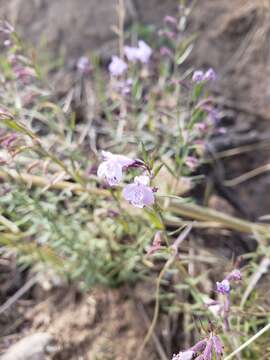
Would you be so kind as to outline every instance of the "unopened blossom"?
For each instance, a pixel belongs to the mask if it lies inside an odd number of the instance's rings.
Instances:
[[[203,352],[203,359],[206,360],[212,360],[212,349],[213,345],[212,338],[208,339],[206,346]]]
[[[124,52],[128,60],[132,62],[139,61],[143,63],[148,63],[149,60],[152,54],[152,49],[142,40],[141,39],[138,43],[138,47],[134,47],[126,46],[124,48]]]
[[[224,295],[230,293],[230,283],[228,279],[224,279],[222,282],[218,282],[216,283],[217,289],[218,292]]]
[[[191,350],[186,350],[188,351],[181,352],[175,355],[174,354],[172,360],[192,360],[195,354],[195,352]]]
[[[103,160],[104,160],[99,166],[97,172],[98,177],[103,178],[107,181],[110,186],[114,186],[118,184],[119,184],[122,179],[123,173],[123,168],[127,167],[133,164],[134,162],[135,161],[123,155],[113,154],[109,152],[103,151],[102,152]]]
[[[209,69],[204,73],[203,78],[204,81],[215,81],[217,76],[216,75],[215,71],[211,68]]]
[[[161,249],[162,237],[162,233],[161,231],[157,231],[154,237],[154,239],[151,246],[147,249],[147,255],[151,255],[157,251]]]
[[[238,281],[242,280],[242,275],[239,269],[235,269],[225,278],[228,279],[230,281]]]
[[[112,56],[112,59],[110,64],[109,65],[109,70],[112,76],[113,76],[117,77],[121,75],[127,70],[128,66],[122,59],[116,56]]]
[[[221,341],[218,336],[214,335],[213,334],[212,340],[214,353],[216,354],[216,358],[217,360],[221,359],[223,352],[223,346]]]
[[[135,177],[134,183],[130,184],[129,184],[124,188],[123,193],[124,198],[131,204],[136,207],[141,208],[145,207],[146,206],[150,206],[154,204],[155,200],[152,188],[149,185],[150,181],[149,177],[145,176],[137,176],[139,177]]]
[[[193,82],[197,83],[201,83],[204,79],[204,75],[203,71],[199,70],[197,70],[193,73],[192,80]]]
[[[168,15],[167,14],[164,18],[164,22],[168,24],[177,25],[177,19],[175,17]]]
[[[165,57],[173,57],[173,52],[167,47],[164,46],[160,48],[160,54]]]

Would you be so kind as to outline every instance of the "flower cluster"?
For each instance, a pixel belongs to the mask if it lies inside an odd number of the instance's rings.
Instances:
[[[150,58],[152,54],[152,49],[142,40],[141,39],[138,43],[138,47],[125,46],[124,49],[124,53],[128,61],[133,62],[139,61],[140,62],[144,64],[148,63]],[[109,71],[113,77],[118,77],[120,76],[126,72],[128,68],[128,64],[123,60],[117,56],[112,56],[112,59],[110,64],[109,65]]]
[[[194,346],[187,350],[179,353],[173,356],[172,360],[210,360],[213,358],[213,354],[215,355],[215,359],[217,360],[221,359],[223,352],[223,346],[221,341],[218,336],[211,332],[209,336],[206,338],[197,342]]]
[[[201,83],[205,82],[214,81],[216,80],[216,75],[215,71],[211,68],[204,72],[200,70],[196,70],[193,74],[192,78],[193,82],[197,83]]]
[[[113,154],[109,152],[103,151],[102,154],[103,158],[103,162],[99,166],[97,172],[98,177],[105,179],[110,186],[115,186],[119,184],[122,180],[123,176],[123,172],[129,168],[134,167],[142,167],[145,171],[146,165],[140,160],[134,160],[122,155]],[[143,175],[135,177],[134,182],[125,186],[123,190],[123,197],[131,204],[136,207],[141,208],[153,205],[155,201],[154,192],[150,185],[150,177],[144,174]]]
[[[132,62],[138,61],[142,63],[148,63],[149,60],[152,54],[152,50],[144,41],[140,40],[138,43],[138,47],[134,47],[126,46],[124,48],[124,52],[128,60]]]
[[[215,304],[219,306],[219,313],[223,313],[224,326],[225,330],[229,330],[230,326],[229,325],[229,318],[231,303],[230,295],[231,289],[231,283],[240,281],[243,278],[239,269],[235,269],[227,275],[221,282],[217,282],[216,284],[217,292],[224,296],[224,301],[222,305],[218,302]]]

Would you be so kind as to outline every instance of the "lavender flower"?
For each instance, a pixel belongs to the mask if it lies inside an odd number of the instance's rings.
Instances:
[[[148,63],[149,60],[152,54],[152,49],[143,41],[141,39],[138,43],[138,47],[134,47],[126,46],[124,48],[124,52],[128,60],[132,62],[139,61],[143,63]]]
[[[229,281],[238,281],[242,280],[242,275],[239,269],[235,269],[225,278]]]
[[[6,48],[7,47],[11,46],[11,41],[8,39],[6,39],[3,44]]]
[[[175,17],[168,15],[166,15],[163,20],[165,23],[173,25],[177,25],[177,19]]]
[[[109,70],[112,76],[113,76],[117,77],[121,75],[126,71],[128,67],[126,63],[120,58],[116,56],[112,56],[112,60],[110,64],[109,65]]]
[[[126,46],[124,48],[124,52],[126,56],[129,61],[134,62],[138,60],[138,48],[134,47]]]
[[[192,77],[192,81],[198,84],[199,83],[201,83],[204,79],[204,75],[203,71],[199,70],[198,70],[194,72]]]
[[[76,65],[79,72],[83,74],[88,74],[90,72],[91,68],[90,62],[88,58],[85,56],[81,56],[78,60]]]
[[[212,360],[212,350],[213,342],[212,344],[212,339],[210,336],[210,338],[207,342],[206,346],[203,353],[203,359],[206,360]]]
[[[191,350],[186,350],[188,351],[181,352],[175,355],[174,354],[172,360],[192,360],[195,354],[195,352]]]
[[[137,176],[139,177],[135,177],[134,183],[128,185],[124,187],[123,194],[124,198],[128,201],[134,206],[140,208],[142,208],[146,206],[150,206],[154,204],[155,200],[152,188],[149,185],[150,181],[149,177],[145,176]]]
[[[222,282],[218,282],[216,283],[217,287],[217,291],[222,294],[225,295],[225,294],[229,294],[230,292],[230,283],[228,279],[224,279]]]
[[[198,83],[206,82],[215,81],[217,76],[216,75],[215,71],[211,68],[204,72],[200,70],[196,70],[193,74],[192,79],[193,82]]]
[[[208,82],[209,81],[215,81],[217,76],[216,75],[215,71],[211,68],[209,69],[208,69],[205,73],[203,77],[203,80]]]
[[[215,355],[215,360],[219,360],[221,355],[222,355],[223,350],[223,346],[219,338],[211,331],[210,335],[204,339],[198,342],[192,347],[185,351],[173,356],[172,360],[190,360],[194,359],[199,360],[212,360],[213,352]]]
[[[102,155],[104,160],[99,166],[97,172],[98,177],[106,179],[106,180],[110,186],[114,186],[118,184],[119,184],[122,179],[123,172],[123,168],[127,167],[133,164],[134,160],[122,155],[118,155],[110,153],[111,152],[102,151]]]
[[[217,360],[221,359],[223,352],[223,346],[221,341],[218,336],[214,335],[212,338],[213,345],[215,354],[216,354],[216,358]]]

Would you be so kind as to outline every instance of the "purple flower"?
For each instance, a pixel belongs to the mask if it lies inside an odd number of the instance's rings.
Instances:
[[[212,360],[212,348],[213,344],[212,342],[212,338],[210,338],[207,342],[206,346],[203,353],[203,359],[206,360]]]
[[[238,281],[242,280],[242,275],[239,269],[235,269],[225,278],[228,279],[230,281]]]
[[[140,208],[142,208],[146,206],[150,206],[154,204],[155,200],[152,188],[149,185],[149,181],[150,183],[149,177],[145,176],[137,176],[139,177],[135,177],[134,183],[128,185],[124,187],[123,194],[124,198],[128,201],[134,206]]]
[[[124,48],[124,52],[128,60],[132,62],[139,61],[143,63],[148,63],[149,60],[152,54],[152,49],[143,41],[141,39],[138,43],[138,47],[134,47],[126,46]]]
[[[218,292],[224,295],[230,293],[230,283],[228,279],[224,279],[222,282],[218,282],[216,283],[217,289]]]
[[[97,173],[98,177],[103,178],[105,178],[109,185],[112,186],[119,184],[122,179],[122,168],[119,163],[111,161],[104,161],[99,165]]]
[[[116,77],[121,75],[126,71],[128,67],[126,63],[120,58],[116,56],[112,56],[112,60],[110,64],[109,65],[109,70],[111,74],[111,75]]]
[[[114,186],[118,184],[119,184],[122,179],[123,172],[123,168],[127,167],[133,164],[134,160],[122,155],[118,155],[110,153],[111,152],[102,151],[102,155],[104,160],[99,166],[97,172],[98,177],[106,179],[106,180],[110,186]]]
[[[221,341],[218,336],[214,335],[212,338],[213,345],[215,354],[216,354],[216,358],[217,360],[221,359],[223,352],[223,346]]]
[[[196,83],[200,83],[204,82],[215,81],[217,76],[216,75],[215,71],[211,68],[205,72],[198,70],[193,73],[192,81]]]
[[[192,360],[195,354],[195,352],[191,350],[186,350],[188,351],[181,352],[175,355],[174,354],[172,360]]]
[[[203,80],[206,81],[215,81],[217,76],[216,75],[215,71],[211,68],[207,70],[203,76]]]
[[[8,39],[6,39],[3,44],[4,44],[5,47],[9,47],[11,45],[11,41]]]
[[[138,48],[134,47],[126,46],[124,48],[124,52],[126,56],[129,61],[134,62],[138,60]]]
[[[195,344],[192,348],[189,349],[193,351],[196,353],[204,351],[205,348],[207,344],[207,340],[206,339],[202,339],[204,340],[201,340]]]
[[[168,15],[165,16],[163,21],[168,24],[177,25],[177,19],[175,17]]]
[[[198,70],[194,72],[192,77],[192,81],[196,83],[201,83],[204,79],[204,75],[203,71],[199,70]]]
[[[81,74],[86,74],[90,72],[91,68],[90,62],[88,58],[85,56],[81,56],[78,60],[76,65],[79,72],[83,73]]]

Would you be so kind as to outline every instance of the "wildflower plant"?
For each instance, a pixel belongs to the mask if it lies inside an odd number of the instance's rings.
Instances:
[[[208,359],[222,359],[224,353],[240,345],[231,339],[231,332],[234,325],[241,336],[247,324],[233,309],[239,298],[235,284],[245,285],[245,278],[237,267],[213,286],[211,298],[202,290],[212,265],[211,256],[198,246],[192,245],[192,235],[195,228],[213,224],[213,229],[220,227],[266,238],[269,229],[266,225],[248,222],[193,204],[190,198],[184,196],[179,184],[185,180],[189,191],[198,179],[198,170],[203,162],[207,142],[218,130],[219,110],[209,93],[211,84],[219,78],[213,69],[194,70],[187,67],[186,62],[194,45],[194,36],[186,38],[185,31],[190,9],[182,6],[178,16],[165,15],[163,27],[146,38],[138,36],[138,41],[133,43],[134,36],[123,36],[123,9],[119,9],[119,53],[115,53],[105,69],[97,56],[81,56],[75,64],[77,82],[65,93],[57,92],[58,78],[53,81],[39,64],[42,60],[35,51],[26,47],[9,24],[3,23],[0,28],[6,55],[0,58],[2,90],[0,94],[0,164],[0,176],[2,181],[0,203],[0,241],[3,248],[15,250],[22,267],[35,264],[39,271],[46,271],[48,265],[85,290],[96,284],[113,287],[142,280],[155,283],[153,319],[135,359],[140,359],[144,348],[153,335],[159,320],[165,313],[171,316],[182,314],[186,339],[185,344],[173,344],[167,355],[175,360]],[[203,337],[196,332],[193,314],[208,318],[209,330]],[[205,265],[202,275],[194,271],[199,260]],[[259,318],[255,317],[253,328],[260,328]],[[221,257],[216,256],[213,262],[217,267]],[[254,263],[259,259],[253,254]]]

